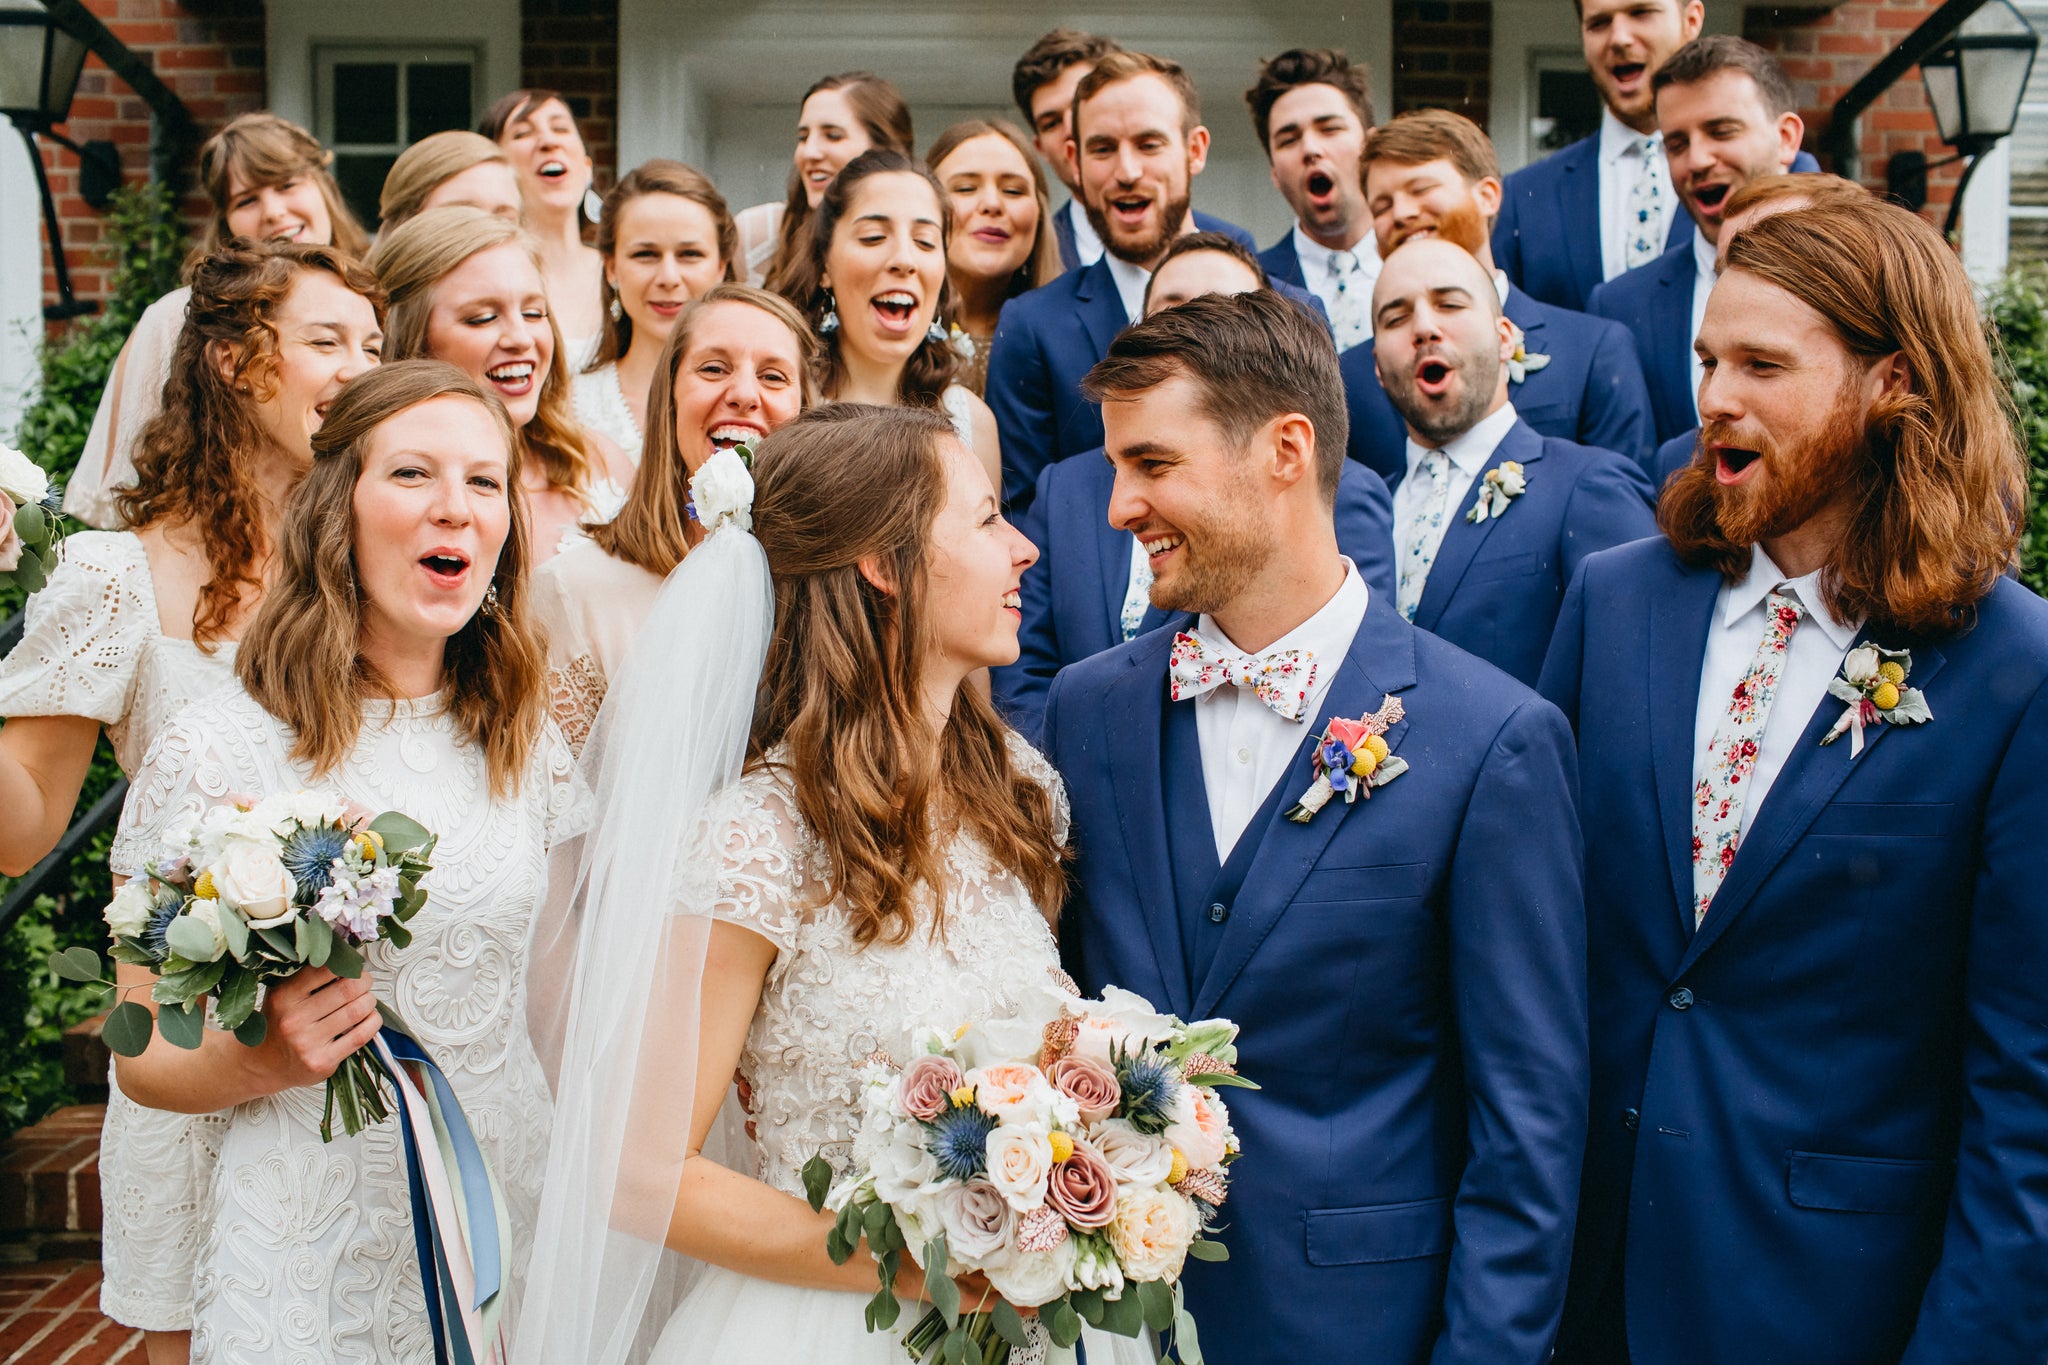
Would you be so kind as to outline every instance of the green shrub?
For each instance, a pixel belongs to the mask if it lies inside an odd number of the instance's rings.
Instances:
[[[2036,592],[2048,595],[2048,269],[2034,267],[2012,272],[1991,295],[1986,307],[2002,345],[2004,366],[2019,413],[2023,438],[2030,457],[2028,513],[2021,545],[2021,581]]]

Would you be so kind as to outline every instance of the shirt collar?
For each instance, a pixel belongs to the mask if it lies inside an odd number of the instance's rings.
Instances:
[[[1292,240],[1297,257],[1306,267],[1312,264],[1326,274],[1333,270],[1332,259],[1337,252],[1318,242],[1306,232],[1297,219],[1292,231]],[[1376,278],[1381,264],[1376,235],[1369,230],[1350,250],[1357,256],[1361,270],[1368,278]]]
[[[1642,149],[1645,139],[1655,135],[1639,133],[1620,121],[1611,110],[1603,105],[1599,139],[1599,155],[1603,164],[1614,165],[1633,150]]]
[[[1151,272],[1140,266],[1131,263],[1105,249],[1103,259],[1107,263],[1129,321],[1136,322],[1142,317],[1144,296],[1151,277]]]
[[[1501,305],[1505,308],[1511,289],[1510,281],[1505,271],[1497,268],[1494,271],[1494,280],[1498,297]]]
[[[1862,625],[1861,621],[1844,622],[1836,618],[1827,606],[1820,584],[1822,569],[1795,579],[1786,579],[1759,543],[1753,546],[1750,567],[1742,578],[1727,585],[1719,623],[1725,628],[1765,602],[1772,592],[1782,589],[1792,592],[1806,609],[1808,619],[1818,624],[1836,647],[1845,651],[1852,645]]]
[[[1254,656],[1260,657],[1291,649],[1311,650],[1319,661],[1335,661],[1347,653],[1365,613],[1369,598],[1368,588],[1349,556],[1341,556],[1346,575],[1335,593],[1316,613]],[[1206,613],[1199,616],[1195,631],[1210,640],[1236,647]],[[1318,669],[1319,687],[1312,690],[1311,699],[1325,688],[1337,670],[1333,665]]]
[[[1519,417],[1509,400],[1462,435],[1440,447],[1444,454],[1466,475],[1476,478]],[[1407,468],[1412,475],[1432,449],[1416,442],[1411,433],[1406,442]]]
[[[1711,286],[1716,277],[1716,245],[1708,242],[1704,234],[1698,230],[1696,223],[1692,241],[1693,252],[1698,278]]]

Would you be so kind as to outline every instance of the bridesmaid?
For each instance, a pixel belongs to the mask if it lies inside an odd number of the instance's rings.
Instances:
[[[598,230],[598,248],[604,260],[608,321],[595,358],[573,386],[577,414],[587,427],[607,435],[637,466],[648,415],[649,388],[662,348],[686,304],[722,281],[734,279],[739,237],[725,201],[706,176],[678,161],[655,159],[629,172],[606,196]]]
[[[650,397],[650,438],[631,493],[617,516],[548,562],[535,575],[535,613],[549,636],[552,709],[570,744],[580,751],[615,672],[645,619],[666,576],[704,535],[701,526],[685,516],[689,480],[701,464],[719,449],[758,441],[796,416],[813,399],[811,368],[817,345],[802,317],[785,299],[748,286],[729,283],[716,285],[682,311],[657,357]]]
[[[521,452],[501,403],[472,377],[443,362],[415,361],[386,366],[343,389],[314,441],[314,464],[288,505],[275,584],[244,639],[233,686],[189,707],[159,736],[130,795],[112,860],[117,873],[138,876],[166,829],[236,792],[259,796],[316,787],[370,810],[399,808],[438,834],[428,902],[409,923],[411,946],[369,945],[358,981],[310,968],[267,991],[265,1041],[253,1049],[214,1029],[193,1052],[153,1039],[142,1055],[116,1061],[122,1083],[140,1102],[178,1114],[228,1110],[217,1172],[203,1205],[191,1352],[196,1365],[260,1365],[289,1360],[429,1365],[436,1357],[425,1312],[399,1131],[391,1120],[326,1145],[319,1136],[324,1080],[380,1027],[373,991],[396,1009],[446,1074],[505,1193],[510,1221],[507,1311],[516,1314],[543,1170],[550,1109],[547,1086],[525,1025],[527,927],[547,886],[547,851],[585,812],[567,748],[545,714],[543,641],[528,617],[524,504],[514,494]],[[123,965],[122,982],[147,1005],[148,969]]]
[[[301,127],[270,113],[253,113],[232,120],[202,146],[199,156],[200,181],[214,208],[186,264],[187,271],[235,238],[290,241],[308,245],[334,245],[358,260],[368,250],[368,238],[347,207],[329,170],[333,155]],[[135,479],[136,444],[161,405],[191,292],[180,286],[144,310],[119,354],[65,495],[64,511],[86,524],[106,531],[123,527],[116,503],[120,489]]]
[[[380,232],[387,232],[426,209],[454,205],[475,207],[516,223],[521,218],[522,200],[519,179],[504,151],[488,138],[464,130],[450,130],[426,136],[403,151],[388,172],[380,196]]]
[[[520,178],[523,200],[523,224],[538,243],[542,271],[565,343],[564,366],[569,375],[582,371],[597,351],[604,319],[602,256],[583,241],[582,223],[597,216],[593,163],[565,98],[553,90],[520,88],[499,99],[487,113],[478,131],[504,148]]]
[[[428,357],[449,361],[468,373],[506,405],[522,448],[520,493],[527,506],[535,563],[543,562],[580,535],[584,523],[607,520],[619,509],[634,468],[611,440],[586,430],[575,418],[559,332],[542,279],[540,260],[532,239],[516,225],[475,208],[454,206],[429,210],[381,238],[369,262],[390,299],[389,355],[392,360]]]
[[[784,272],[805,253],[800,243],[807,225],[833,178],[852,158],[876,146],[912,154],[914,136],[911,112],[895,85],[869,72],[857,71],[824,77],[807,90],[801,103],[786,203],[761,203],[742,212],[737,218],[748,281],[781,293]]]
[[[201,260],[192,272],[191,298],[160,413],[141,436],[136,483],[122,494],[120,513],[135,530],[72,534],[47,587],[29,600],[25,636],[0,665],[0,773],[0,870],[16,876],[51,851],[72,816],[102,726],[124,773],[135,775],[147,747],[184,704],[230,681],[237,643],[272,577],[281,506],[312,461],[311,437],[344,384],[377,364],[381,347],[380,298],[368,273],[328,247],[241,243]],[[103,1211],[103,1313],[146,1334],[152,1365],[183,1361],[200,1233],[196,1210],[210,1176],[222,1120],[142,1111],[112,1083],[99,1158]]]
[[[905,153],[876,149],[853,159],[832,182],[818,205],[806,256],[779,291],[806,313],[822,342],[819,391],[823,399],[879,405],[943,409],[963,443],[999,481],[1000,458],[995,420],[983,400],[955,381],[960,359],[950,339],[951,293],[947,280],[947,248],[951,218],[946,198],[929,171]]]
[[[969,120],[949,127],[930,147],[925,160],[948,197],[953,226],[948,245],[948,276],[958,308],[951,339],[964,358],[957,380],[979,397],[985,390],[988,354],[1003,303],[1014,296],[1049,283],[1062,272],[1045,177],[1023,133],[1007,120]]]

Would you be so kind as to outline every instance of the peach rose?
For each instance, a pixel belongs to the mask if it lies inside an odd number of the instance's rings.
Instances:
[[[1198,1233],[1197,1217],[1191,1201],[1170,1191],[1154,1189],[1126,1191],[1118,1200],[1115,1215],[1106,1232],[1129,1280],[1172,1280],[1180,1275],[1187,1249]]]
[[[1049,1078],[1057,1088],[1076,1102],[1081,1122],[1092,1124],[1113,1114],[1121,1099],[1120,1085],[1113,1069],[1106,1063],[1092,1056],[1072,1054],[1053,1064]]]
[[[917,1119],[929,1122],[945,1112],[950,1104],[950,1093],[963,1084],[963,1074],[957,1063],[949,1057],[928,1054],[915,1059],[904,1071],[900,1079],[902,1103],[905,1110]]]

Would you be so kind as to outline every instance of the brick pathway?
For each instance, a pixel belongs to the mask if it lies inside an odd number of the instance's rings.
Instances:
[[[20,1266],[0,1266],[0,1365],[145,1365],[142,1334],[101,1317],[97,1307],[101,1271],[97,1262],[71,1260]]]
[[[100,1212],[96,1154],[104,1106],[80,1105],[61,1109],[0,1145],[0,1279],[0,1365],[145,1365],[142,1334],[103,1318],[98,1311]]]

